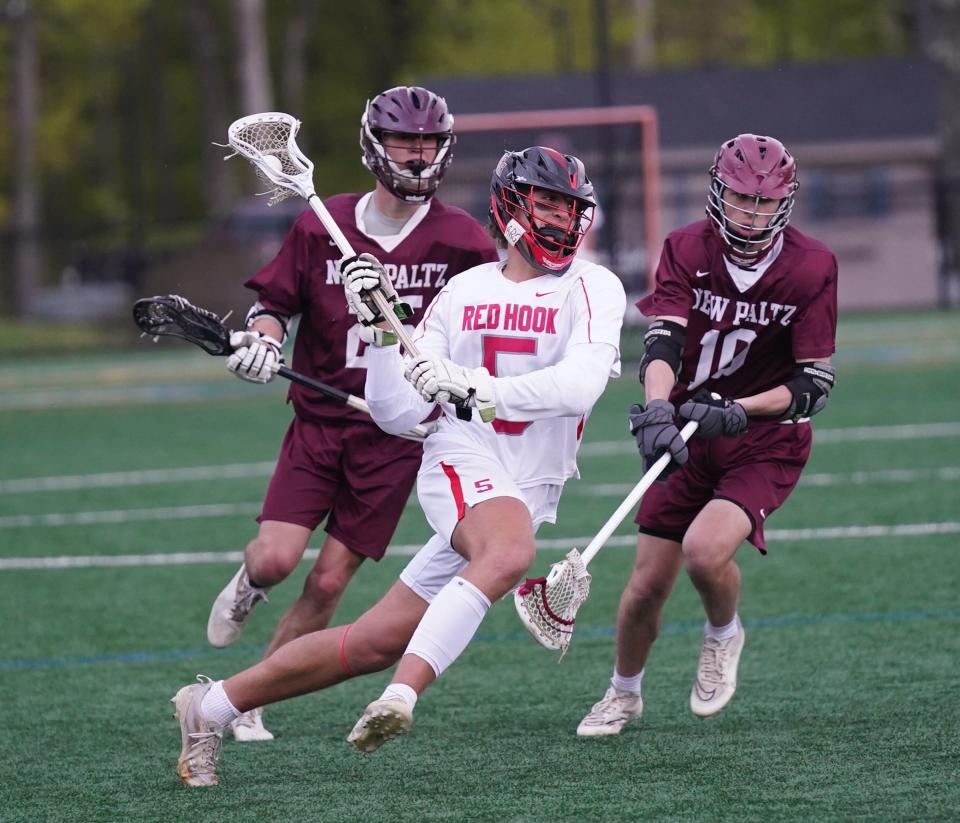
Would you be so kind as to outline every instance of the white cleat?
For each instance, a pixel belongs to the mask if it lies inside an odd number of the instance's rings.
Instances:
[[[593,706],[591,710],[583,719],[577,728],[577,735],[583,737],[607,736],[619,734],[628,723],[641,715],[643,707],[641,696],[631,692],[621,691],[610,685],[603,698]]]
[[[229,724],[228,728],[237,742],[246,742],[269,741],[274,740],[274,735],[264,726],[262,717],[263,713],[263,708],[257,708],[242,714]]]
[[[228,646],[234,642],[243,630],[253,609],[259,601],[267,601],[268,588],[258,588],[251,585],[244,564],[215,600],[208,619],[207,634],[210,644],[219,648]]]
[[[405,701],[397,699],[380,699],[369,704],[347,737],[347,741],[363,754],[369,754],[375,751],[386,742],[408,731],[412,724],[412,710]]]
[[[200,710],[201,702],[213,683],[208,677],[198,675],[199,683],[182,687],[171,700],[175,707],[174,717],[180,722],[182,744],[177,770],[180,777],[187,785],[195,787],[216,786],[220,781],[215,771],[222,743],[222,728],[217,728],[203,717]]]
[[[699,717],[709,717],[721,711],[731,700],[736,690],[738,665],[745,640],[745,633],[738,617],[738,634],[728,640],[720,640],[706,636],[701,649],[696,678],[690,696],[690,710]]]

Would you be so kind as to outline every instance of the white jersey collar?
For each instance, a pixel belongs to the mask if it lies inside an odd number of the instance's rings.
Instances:
[[[379,236],[371,234],[367,231],[364,215],[368,203],[373,195],[372,190],[359,199],[355,208],[355,218],[357,229],[387,252],[392,252],[399,246],[426,217],[431,205],[430,201],[417,208],[406,224],[397,234],[386,236]]]
[[[723,258],[728,272],[738,290],[742,293],[755,285],[781,253],[783,246],[783,232],[778,235],[773,248],[770,252],[755,268],[742,268],[733,263],[725,256]]]

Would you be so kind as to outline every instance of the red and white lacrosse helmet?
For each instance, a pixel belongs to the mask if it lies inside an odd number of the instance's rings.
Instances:
[[[517,248],[528,264],[542,272],[561,276],[568,268],[591,224],[596,204],[593,185],[587,176],[584,164],[577,158],[547,147],[535,146],[519,151],[506,151],[499,162],[491,179],[490,215],[509,244]],[[571,199],[574,207],[561,223],[534,217],[537,190],[553,191]]]

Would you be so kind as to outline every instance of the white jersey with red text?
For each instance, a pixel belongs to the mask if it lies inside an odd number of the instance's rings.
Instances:
[[[563,276],[546,275],[518,283],[503,276],[504,262],[483,264],[463,272],[443,287],[426,311],[412,339],[422,354],[445,358],[467,368],[486,367],[494,379],[497,418],[491,423],[482,422],[475,410],[470,422],[457,419],[453,405],[445,405],[436,432],[426,440],[422,470],[438,465],[446,456],[476,453],[496,456],[520,488],[547,483],[560,483],[577,474],[576,457],[586,418],[610,377],[620,376],[619,339],[626,301],[623,285],[609,269],[578,259]],[[380,381],[386,369],[399,370],[399,354],[382,354],[393,366],[374,367],[375,374],[368,374],[367,398],[372,408],[405,403],[412,413],[420,396],[408,385],[402,393],[394,380]]]

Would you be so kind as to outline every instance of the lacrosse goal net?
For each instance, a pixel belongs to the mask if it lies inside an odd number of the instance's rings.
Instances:
[[[455,115],[455,159],[447,174],[439,197],[464,209],[485,223],[489,201],[489,181],[496,162],[503,150],[517,150],[533,145],[544,145],[581,157],[595,186],[599,204],[598,217],[582,252],[619,274],[629,295],[649,291],[661,241],[661,221],[658,123],[655,108],[644,105],[461,114]]]

